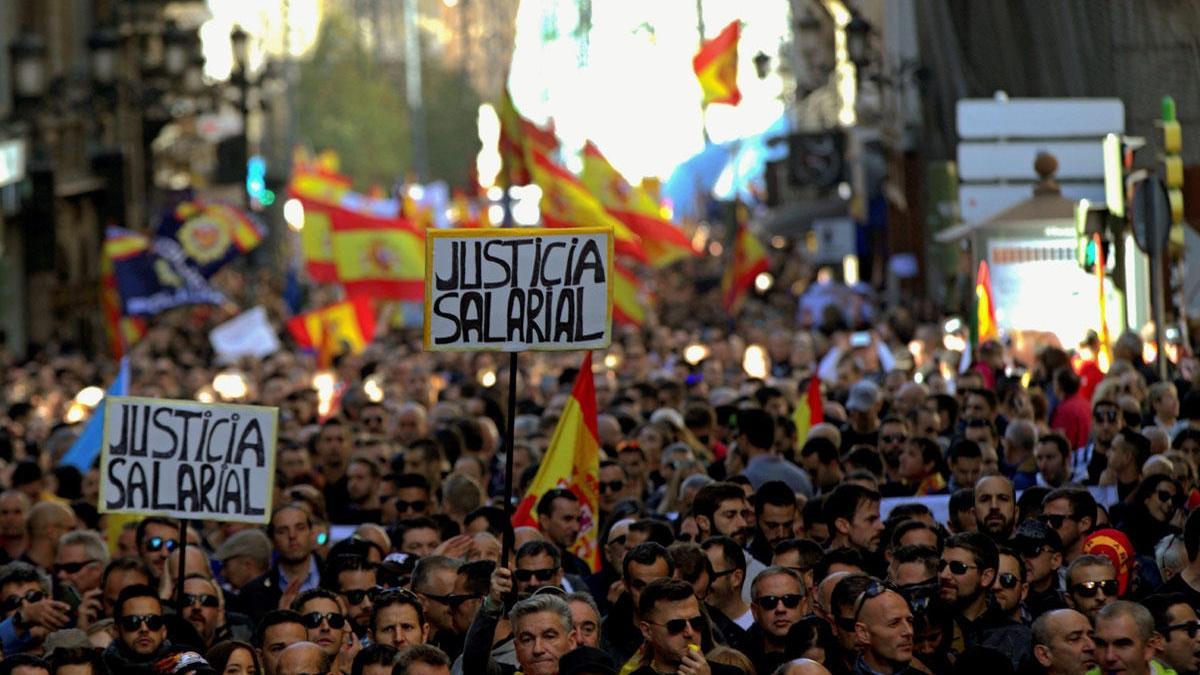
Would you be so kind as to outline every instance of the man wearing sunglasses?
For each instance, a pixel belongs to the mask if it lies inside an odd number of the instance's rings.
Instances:
[[[710,630],[707,619],[690,585],[680,580],[672,579],[659,579],[650,583],[641,595],[638,604],[638,624],[646,644],[641,667],[633,671],[633,675],[656,675],[660,673],[679,673],[685,675],[733,675],[742,671],[732,667],[709,661],[704,657],[705,635]]]
[[[1095,485],[1099,483],[1100,476],[1108,464],[1108,453],[1115,437],[1124,425],[1123,416],[1119,407],[1113,400],[1101,399],[1092,404],[1091,440],[1085,445],[1075,450],[1072,456],[1071,481],[1082,484]]]
[[[411,473],[390,474],[382,479],[380,498],[381,502],[382,522],[389,524],[402,519],[428,516],[431,502],[431,489],[429,481],[423,475]]]
[[[575,590],[580,587],[565,588],[560,553],[557,547],[547,541],[531,541],[522,545],[516,552],[514,577],[518,595],[522,597],[529,595],[542,587],[553,586],[569,591]]]
[[[139,522],[136,531],[136,537],[138,548],[138,554],[154,573],[156,579],[162,577],[169,554],[174,551],[178,544],[179,527],[175,522],[169,519],[155,516],[151,516]]]
[[[154,590],[150,586],[136,585],[122,589],[115,606],[115,617],[116,639],[104,650],[103,659],[110,673],[133,673],[144,672],[154,663],[174,649],[167,639],[167,632],[162,603]]]
[[[1024,602],[1028,592],[1027,569],[1025,562],[1016,551],[1003,545],[999,550],[998,565],[996,579],[991,590],[994,602],[1007,617],[1014,621],[1028,625],[1032,620],[1025,609]]]
[[[713,572],[706,601],[709,615],[725,637],[730,646],[740,650],[744,649],[749,630],[754,624],[754,616],[750,604],[743,599],[743,588],[746,572],[746,552],[729,537],[711,537],[703,542],[702,547],[712,567]]]
[[[788,635],[790,628],[811,610],[803,579],[799,572],[786,567],[769,567],[759,574],[751,584],[752,603],[751,607],[754,623],[749,630],[746,638],[747,654],[755,666],[756,671],[770,673],[785,661]]]
[[[80,620],[85,628],[89,622],[97,620],[102,616],[101,585],[103,571],[110,558],[107,546],[97,533],[89,531],[68,532],[59,539],[54,567],[55,582],[64,588],[68,586],[74,590],[80,598]]]
[[[411,588],[422,601],[424,616],[431,626],[431,637],[429,641],[445,651],[452,659],[462,652],[463,635],[454,629],[452,598],[457,576],[457,571],[462,563],[457,559],[439,555],[431,555],[420,559],[413,570]]]
[[[1069,565],[1082,554],[1084,537],[1094,528],[1098,514],[1096,501],[1088,490],[1080,487],[1065,487],[1053,490],[1043,498],[1041,514],[1038,519],[1056,531],[1061,541],[1064,565]]]
[[[299,614],[306,629],[308,640],[319,646],[330,659],[336,659],[349,637],[349,630],[347,616],[336,594],[323,588],[317,588],[300,594],[293,603],[291,609]]]
[[[1066,596],[1070,606],[1093,620],[1100,609],[1116,600],[1118,595],[1118,584],[1116,571],[1112,563],[1107,557],[1098,555],[1085,555],[1076,559],[1068,568]]]
[[[331,590],[338,594],[347,607],[354,631],[361,637],[366,634],[372,610],[372,602],[377,586],[376,566],[363,556],[344,554],[335,556],[327,563],[324,576],[331,585]]]
[[[0,623],[0,642],[4,654],[14,654],[39,645],[48,633],[65,627],[69,619],[69,606],[50,597],[49,588],[41,574],[30,564],[17,561],[0,568],[0,611],[3,619]]]
[[[1044,522],[1033,520],[1026,520],[1018,526],[1010,543],[1012,548],[1023,560],[1027,568],[1029,576],[1025,605],[1031,616],[1036,617],[1048,611],[1067,608],[1066,602],[1061,593],[1061,578],[1059,572],[1062,562],[1062,545],[1057,532]]]
[[[940,598],[953,606],[956,633],[953,647],[960,649],[977,645],[998,649],[1011,657],[1014,669],[1019,669],[1022,659],[1030,652],[1031,634],[1027,627],[1011,619],[993,602],[990,591],[995,585],[999,564],[999,550],[991,538],[979,533],[959,533],[947,539],[938,567],[941,586]]]
[[[1180,594],[1161,594],[1150,596],[1143,603],[1155,620],[1157,633],[1163,638],[1156,646],[1156,659],[1179,674],[1193,674],[1200,671],[1200,621],[1197,617],[1196,609],[1189,604],[1187,598]]]

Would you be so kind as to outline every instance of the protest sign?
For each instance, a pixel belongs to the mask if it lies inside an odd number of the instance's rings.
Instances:
[[[428,230],[426,240],[424,348],[433,351],[502,351],[599,349],[607,346],[611,340],[613,232],[609,227],[557,229],[509,228],[503,229]]]
[[[260,358],[273,354],[280,349],[280,342],[276,333],[272,327],[263,307],[259,306],[246,311],[214,328],[209,335],[218,363],[230,363],[244,356]]]
[[[101,464],[99,510],[104,513],[128,513],[197,519],[259,523],[268,522],[271,504],[278,409],[265,407],[111,396],[106,401]]]

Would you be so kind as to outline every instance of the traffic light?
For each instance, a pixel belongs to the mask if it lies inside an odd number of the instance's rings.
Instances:
[[[1109,210],[1103,206],[1081,199],[1076,208],[1077,261],[1083,271],[1095,273],[1098,253],[1102,250],[1106,272],[1110,269],[1113,259],[1111,252],[1112,247],[1105,224],[1109,216]],[[1101,242],[1098,250],[1097,241]]]
[[[248,159],[246,173],[246,189],[253,211],[272,205],[275,200],[275,193],[268,188],[266,176],[267,166],[263,157],[256,155]]]
[[[1173,225],[1181,225],[1184,220],[1184,204],[1182,191],[1184,176],[1183,158],[1180,154],[1182,149],[1182,135],[1181,126],[1177,118],[1174,99],[1170,96],[1164,96],[1162,102],[1162,119],[1158,125],[1162,133],[1162,177],[1167,190],[1171,213],[1171,221]]]

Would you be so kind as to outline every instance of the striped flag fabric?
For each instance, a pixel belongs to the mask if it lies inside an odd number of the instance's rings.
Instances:
[[[550,489],[565,488],[575,494],[581,504],[581,531],[571,551],[582,559],[595,571],[599,568],[598,528],[599,524],[599,492],[598,485],[600,446],[598,439],[597,409],[591,351],[586,351],[571,393],[536,475],[517,507],[512,520],[513,526],[538,526],[535,508],[540,497]]]
[[[408,221],[398,217],[377,216],[341,207],[333,207],[328,210],[331,221],[331,247],[338,280],[350,298],[361,297],[419,302],[424,296],[424,232],[416,229]]]
[[[741,94],[737,84],[738,44],[740,33],[740,21],[734,20],[729,24],[714,38],[704,43],[693,59],[693,68],[703,92],[703,104],[720,103],[737,106],[741,99]]]
[[[807,438],[809,432],[814,425],[823,422],[823,403],[821,395],[821,381],[816,374],[810,377],[803,395],[798,402],[792,414],[792,419],[796,426],[796,450],[800,448]]]
[[[727,313],[734,316],[740,308],[741,304],[758,274],[769,270],[769,263],[765,250],[762,245],[746,226],[744,222],[739,222],[731,252],[731,259],[722,278],[722,303]]]
[[[331,305],[294,317],[287,322],[288,331],[300,348],[317,352],[319,368],[326,368],[331,365],[333,357],[343,353],[359,353],[373,340],[376,328],[376,319],[370,300],[364,296]]]

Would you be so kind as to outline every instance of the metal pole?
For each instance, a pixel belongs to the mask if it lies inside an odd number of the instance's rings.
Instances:
[[[409,120],[412,139],[412,164],[419,182],[426,182],[428,175],[427,143],[422,94],[421,51],[418,21],[418,9],[417,0],[405,0],[404,9],[405,34],[406,96],[409,109]]]
[[[506,454],[505,465],[504,508],[506,520],[511,523],[512,516],[513,476],[514,447],[515,439],[516,392],[517,371],[519,363],[519,352],[511,352],[510,356],[508,377],[509,381],[507,409],[505,448]],[[504,531],[502,546],[501,566],[507,567],[509,563],[509,557],[514,545],[514,529],[510,527]]]
[[[190,520],[186,519],[181,519],[180,524],[179,545],[178,550],[180,556],[176,582],[176,604],[178,616],[182,618],[187,607],[186,601],[184,597],[184,589],[186,574],[186,562],[187,540],[188,529],[190,525]]]

